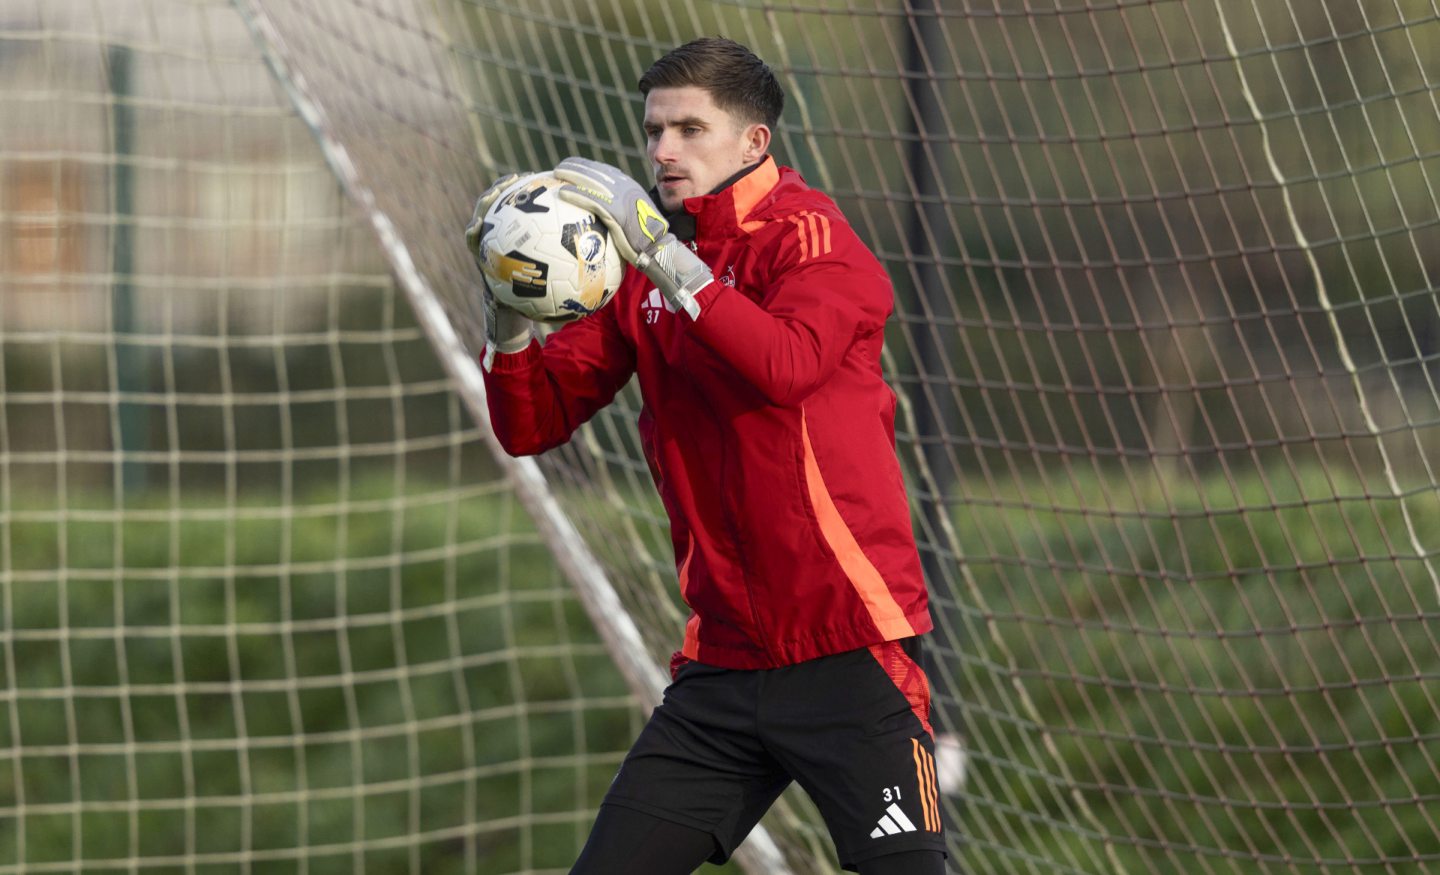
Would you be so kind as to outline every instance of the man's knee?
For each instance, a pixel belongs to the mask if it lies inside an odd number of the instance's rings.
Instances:
[[[945,854],[937,850],[911,850],[868,859],[858,864],[859,875],[945,875]]]
[[[715,839],[707,832],[661,819],[649,814],[620,806],[602,805],[586,844],[570,875],[633,875],[641,872],[656,875],[689,875],[716,851]]]

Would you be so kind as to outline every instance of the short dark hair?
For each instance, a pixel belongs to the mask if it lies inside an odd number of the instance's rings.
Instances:
[[[716,106],[750,123],[763,123],[775,129],[784,105],[784,93],[771,69],[746,46],[724,37],[707,37],[693,40],[668,52],[651,66],[639,80],[639,91],[645,96],[654,88],[696,86],[709,92]]]

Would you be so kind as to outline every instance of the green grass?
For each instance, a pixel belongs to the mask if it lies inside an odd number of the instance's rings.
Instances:
[[[149,871],[167,871],[192,858],[206,871],[239,871],[247,858],[260,872],[298,871],[303,856],[309,872],[506,872],[568,869],[620,757],[637,730],[634,703],[523,513],[503,491],[416,488],[401,497],[369,482],[345,497],[314,493],[284,512],[259,502],[228,508],[205,500],[174,514],[158,501],[117,512],[72,500],[62,514],[40,501],[13,501],[6,541],[4,699],[0,709],[0,872],[64,861],[86,870],[136,856]]]
[[[12,502],[7,534],[0,719],[0,872],[52,863],[90,871],[133,856],[145,871],[238,870],[336,872],[565,871],[583,840],[595,807],[639,724],[618,675],[522,511],[503,490],[452,491],[422,484],[400,497],[376,481],[345,495],[308,493],[285,514],[259,500],[231,508],[209,497],[175,513],[157,501],[125,512],[72,499],[62,513],[38,500]],[[947,695],[974,757],[957,824],[966,871],[1321,872],[1319,861],[1404,859],[1434,846],[1435,824],[1426,801],[1438,798],[1435,679],[1440,673],[1434,586],[1410,551],[1409,526],[1427,538],[1440,522],[1433,497],[1390,500],[1303,473],[1288,487],[1216,476],[1159,511],[1121,482],[1068,480],[1065,492],[1033,483],[959,508],[956,519],[971,583],[935,609],[954,637],[942,643]]]
[[[1319,871],[1317,860],[1390,860],[1412,872],[1416,853],[1436,854],[1436,820],[1430,807],[1440,794],[1436,680],[1440,675],[1435,586],[1406,536],[1411,526],[1429,543],[1440,519],[1433,494],[1405,500],[1369,496],[1353,482],[1332,483],[1315,471],[1284,488],[1259,480],[1215,477],[1158,512],[1138,501],[1124,507],[1108,496],[1131,494],[1123,483],[1088,482],[1041,508],[1009,495],[996,506],[965,508],[958,526],[974,586],[950,613],[965,637],[951,666],[969,685],[959,691],[976,758],[969,827],[984,838],[967,852],[993,866],[998,855],[1128,871],[1217,872]],[[1285,858],[1313,861],[1292,870]],[[1011,800],[1018,810],[987,804]]]

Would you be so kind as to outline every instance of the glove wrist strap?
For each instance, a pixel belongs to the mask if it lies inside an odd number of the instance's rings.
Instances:
[[[672,307],[687,314],[693,322],[699,318],[701,309],[694,297],[713,281],[713,274],[698,256],[671,234],[667,234],[636,259],[636,266],[652,280]]]

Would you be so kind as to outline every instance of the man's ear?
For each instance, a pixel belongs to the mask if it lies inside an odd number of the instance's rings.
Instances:
[[[768,126],[762,123],[755,123],[748,126],[743,133],[744,150],[743,155],[744,163],[748,165],[757,162],[762,159],[767,152],[771,141],[771,132]]]

